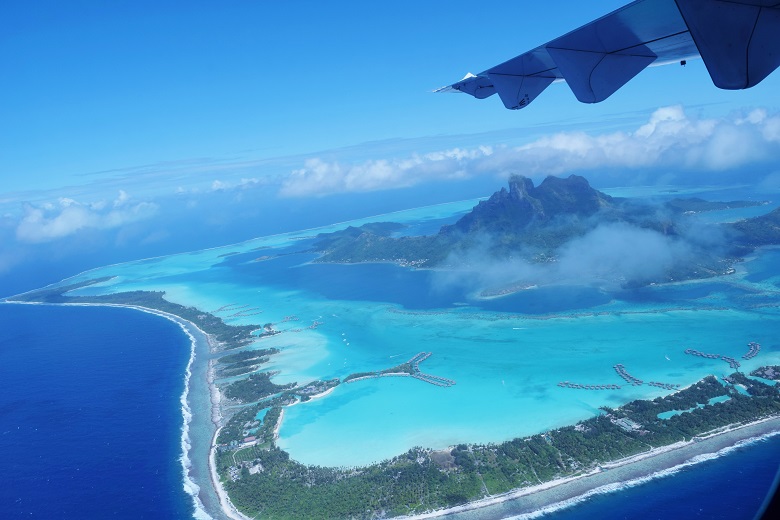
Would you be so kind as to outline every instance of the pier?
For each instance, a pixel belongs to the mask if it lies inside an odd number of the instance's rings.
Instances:
[[[583,384],[573,383],[568,381],[558,382],[558,387],[570,388],[574,389],[597,390],[616,390],[621,388],[621,385],[611,384],[585,385]]]
[[[716,354],[701,352],[690,348],[685,350],[685,354],[692,355],[709,359],[721,359],[727,362],[731,369],[738,370],[741,365],[740,362],[733,358],[728,356]]]
[[[619,376],[625,380],[628,383],[635,386],[643,385],[643,381],[633,376],[626,371],[624,365],[620,364],[613,365],[613,367]]]
[[[226,313],[233,313],[226,316],[226,318],[243,317],[254,316],[263,312],[259,307],[252,307],[248,304],[230,303],[232,304],[225,305],[215,310],[211,311],[211,314]]]
[[[254,307],[248,307],[228,316],[228,318],[239,317],[246,317],[260,314],[263,312],[260,308]]]
[[[749,351],[748,353],[742,356],[743,359],[748,360],[754,357],[760,352],[761,346],[759,343],[752,341],[748,343]]]
[[[419,364],[427,359],[433,354],[430,352],[420,352],[412,358],[407,362],[411,366],[412,372],[419,372]]]
[[[680,388],[680,384],[673,384],[658,382],[647,382],[648,385],[669,390],[676,390]]]
[[[410,376],[433,385],[441,387],[449,387],[455,385],[456,383],[455,381],[449,379],[420,372],[413,374]]]
[[[643,384],[668,390],[678,390],[680,385],[676,384],[653,381],[645,383],[643,380],[633,376],[626,370],[624,365],[616,363],[613,367],[618,375],[628,383],[633,386],[639,386]],[[568,381],[562,381],[557,384],[557,386],[564,388],[591,390],[617,390],[623,388],[619,385],[615,384],[581,384]]]
[[[430,352],[420,352],[414,356],[407,362],[382,371],[356,374],[357,377],[353,377],[347,376],[343,382],[350,383],[357,381],[374,378],[389,377],[411,377],[436,386],[443,387],[449,387],[457,384],[454,380],[421,372],[419,368],[419,364],[429,358],[433,354]]]
[[[250,306],[247,304],[241,305],[237,303],[230,303],[210,312],[214,314],[221,312],[235,312]]]

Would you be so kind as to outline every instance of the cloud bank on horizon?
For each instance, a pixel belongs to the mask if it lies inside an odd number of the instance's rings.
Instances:
[[[780,192],[780,114],[761,107],[719,118],[699,118],[688,114],[681,105],[658,108],[644,120],[617,131],[557,131],[513,145],[496,144],[501,138],[467,135],[470,144],[444,138],[424,152],[410,152],[418,141],[411,139],[398,148],[374,143],[342,152],[338,150],[272,161],[212,164],[178,165],[155,176],[153,168],[145,167],[142,175],[123,174],[110,177],[103,185],[99,181],[38,201],[7,197],[0,218],[0,276],[26,265],[90,258],[91,267],[133,259],[221,245],[279,232],[306,228],[422,205],[483,196],[496,190],[510,174],[517,173],[539,180],[546,176],[576,173],[586,176],[596,187],[674,184],[711,184],[752,183],[771,192]],[[160,189],[144,191],[144,187],[157,182]],[[348,158],[356,156],[369,156],[361,161]],[[458,146],[446,147],[447,142],[458,142]],[[19,210],[8,210],[14,203]],[[185,171],[194,168],[192,177]]]
[[[308,159],[302,168],[292,171],[282,183],[278,194],[287,197],[304,197],[405,188],[431,181],[457,180],[483,175],[506,177],[512,173],[521,173],[529,177],[566,174],[597,169],[623,169],[622,181],[631,185],[631,169],[669,168],[676,171],[678,182],[689,172],[718,172],[773,160],[780,157],[780,114],[769,114],[766,109],[757,109],[728,118],[712,119],[699,119],[689,116],[680,105],[660,108],[653,112],[648,121],[632,131],[621,131],[592,135],[581,131],[556,133],[519,146],[496,146],[484,145],[469,149],[460,148],[402,158],[373,160],[350,164],[316,158]]]
[[[24,213],[15,230],[17,240],[28,243],[39,243],[62,239],[84,229],[104,230],[117,228],[129,223],[150,218],[154,216],[158,208],[157,204],[150,202],[133,200],[124,190],[120,190],[117,198],[110,202],[104,200],[89,204],[85,204],[70,198],[59,198],[56,203],[49,203],[39,206],[28,204],[24,206]]]
[[[169,196],[188,197],[186,204],[206,213],[222,211],[215,202],[219,194],[219,205],[272,198],[299,199],[410,189],[433,182],[450,183],[483,177],[499,183],[515,172],[537,179],[550,175],[590,172],[590,176],[610,172],[609,184],[628,185],[634,184],[636,171],[656,171],[655,182],[687,182],[693,173],[706,173],[709,181],[716,182],[720,173],[753,165],[764,165],[753,180],[774,185],[780,184],[780,115],[761,108],[726,118],[699,119],[691,116],[679,105],[656,109],[646,121],[633,129],[604,133],[573,131],[553,133],[516,146],[486,144],[353,162],[317,157],[302,158],[302,166],[282,174],[246,176],[247,165],[241,162],[239,178],[214,178],[204,187],[179,186]],[[118,197],[111,202],[101,199],[96,202],[80,201],[72,197],[61,197],[46,203],[24,203],[21,215],[15,218],[6,214],[6,226],[13,225],[16,240],[27,243],[40,243],[60,240],[86,229],[110,230],[143,220],[161,218],[161,207],[170,203],[163,197],[141,201],[131,199],[125,190],[120,189]],[[229,171],[221,164],[214,173],[224,174]]]

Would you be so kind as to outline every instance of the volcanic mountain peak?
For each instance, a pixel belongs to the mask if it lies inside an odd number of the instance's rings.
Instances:
[[[612,207],[613,198],[592,188],[584,177],[572,175],[567,178],[548,177],[536,188],[532,180],[520,175],[513,175],[509,180],[509,189],[504,188],[493,194],[487,201],[482,201],[470,212],[453,225],[443,229],[444,234],[456,231],[468,233],[480,230],[518,230],[536,222],[545,222],[563,215],[590,216],[605,208]]]

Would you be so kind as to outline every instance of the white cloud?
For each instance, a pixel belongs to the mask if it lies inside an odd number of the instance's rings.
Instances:
[[[659,167],[678,172],[694,171],[717,172],[780,156],[780,115],[769,115],[765,109],[756,109],[748,113],[720,119],[700,119],[688,115],[681,106],[661,107],[651,114],[647,122],[633,130],[599,134],[580,132],[561,132],[545,136],[521,146],[508,146],[461,148],[399,158],[366,161],[352,164],[315,158],[307,160],[302,168],[293,170],[282,183],[280,196],[315,196],[347,192],[363,192],[407,187],[435,179],[461,179],[487,174],[501,176],[516,173],[532,176],[561,175],[579,171],[606,168],[638,169]]]
[[[488,251],[493,245],[489,236],[484,236],[473,248],[451,254],[446,261],[449,269],[434,270],[434,286],[439,290],[452,287],[458,287],[468,292],[478,292],[485,289],[505,287],[510,284],[519,283],[530,285],[557,285],[563,283],[596,287],[613,290],[630,283],[645,283],[667,279],[673,266],[688,265],[696,258],[696,249],[706,242],[708,249],[717,246],[723,238],[718,231],[707,228],[696,229],[699,235],[671,237],[654,230],[642,228],[625,223],[603,223],[581,236],[573,238],[554,251],[555,261],[538,263],[518,258],[498,259]]]
[[[780,143],[780,116],[774,116],[763,121],[761,129],[764,139],[771,142]]]
[[[253,177],[243,177],[236,181],[229,181],[217,179],[213,180],[206,191],[217,192],[241,191],[269,184],[269,179],[264,179]],[[178,195],[197,194],[203,191],[198,186],[190,187],[178,186],[173,192]]]
[[[685,262],[690,254],[691,246],[686,242],[666,236],[654,230],[640,228],[625,223],[601,224],[584,236],[575,238],[561,248],[558,262],[554,265],[557,279],[569,279],[575,281],[587,280],[590,284],[596,281],[606,282],[647,281],[662,278],[665,272],[673,266]]]
[[[115,199],[113,203],[114,207],[120,207],[124,205],[130,200],[130,197],[125,190],[120,190],[117,199]]]
[[[104,201],[90,204],[84,204],[70,198],[59,198],[56,204],[48,203],[37,206],[29,204],[25,205],[23,217],[16,227],[16,237],[20,242],[37,243],[48,242],[68,236],[84,229],[111,229],[152,216],[157,211],[157,205],[152,203],[133,201],[123,189],[111,204]]]
[[[464,149],[458,148],[421,155],[415,154],[405,158],[371,160],[356,164],[345,164],[338,162],[327,162],[318,158],[309,159],[305,162],[304,167],[293,171],[283,183],[279,194],[283,196],[314,196],[342,192],[361,192],[408,187],[427,180],[440,179],[455,179],[468,177],[467,165],[490,156],[494,152],[491,147],[482,146],[472,149]]]

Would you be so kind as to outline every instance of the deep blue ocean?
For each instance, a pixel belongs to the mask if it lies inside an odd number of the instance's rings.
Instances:
[[[0,439],[0,518],[193,518],[192,499],[183,491],[181,463],[181,394],[190,341],[176,325],[159,317],[127,309],[15,305],[0,305]],[[734,520],[754,518],[776,477],[780,455],[780,435],[657,479],[618,492],[595,496],[575,506],[544,516],[553,520],[618,519],[647,520],[689,518]],[[327,291],[350,292],[344,285],[332,284],[314,287],[326,297],[342,296]],[[315,286],[321,278],[299,268],[288,275],[308,278],[307,283]],[[417,307],[432,306],[449,295],[433,293]],[[344,266],[313,266],[317,276],[323,268],[330,277]],[[396,267],[379,265],[375,267],[397,276]],[[569,308],[588,307],[575,297]],[[285,259],[291,265],[300,264],[302,257]],[[382,295],[390,301],[400,295]],[[428,276],[424,271],[408,276]]]
[[[190,355],[190,341],[176,324],[149,314],[118,308],[81,308],[31,305],[0,305],[0,475],[0,518],[85,519],[163,519],[192,517],[192,500],[183,490],[180,456],[182,416],[180,398],[184,385],[183,375]]]
[[[732,451],[728,455],[683,468],[675,474],[659,478],[613,493],[593,496],[574,506],[543,516],[550,520],[656,520],[679,519],[728,520],[753,519],[762,508],[765,499],[771,498],[775,486],[780,460],[780,436],[774,436]],[[778,504],[774,503],[764,517],[768,519],[777,518]]]

